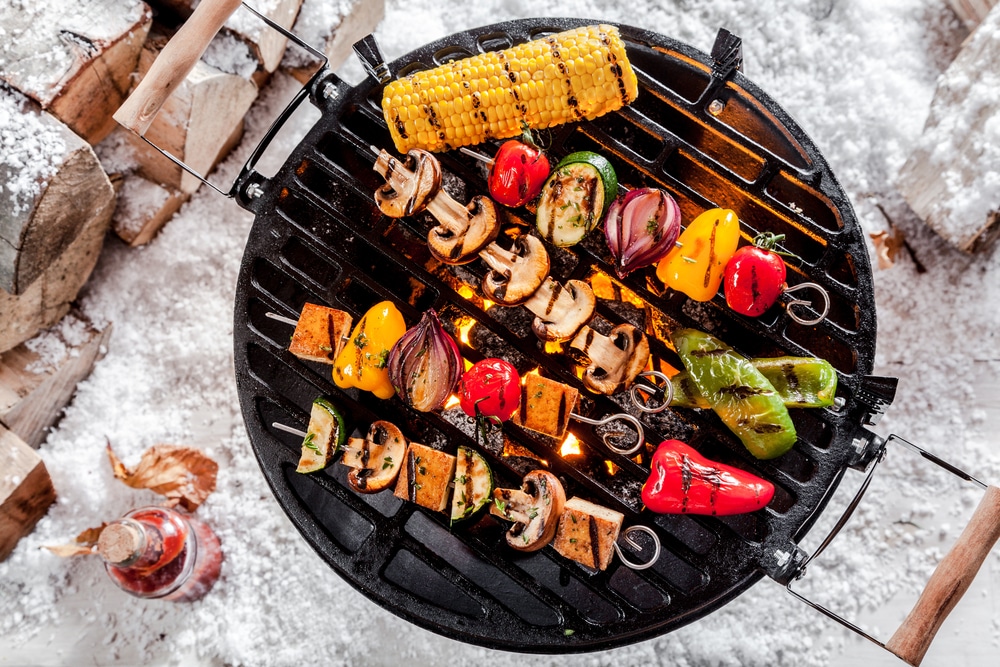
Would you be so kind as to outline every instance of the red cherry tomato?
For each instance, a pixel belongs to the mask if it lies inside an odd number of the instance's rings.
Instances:
[[[495,157],[488,179],[488,186],[491,197],[502,205],[513,207],[521,206],[538,196],[551,170],[548,159],[540,149],[533,145],[516,140],[511,140],[502,144]]]
[[[489,358],[478,362],[466,371],[462,377],[459,387],[462,410],[471,417],[483,416],[504,422],[509,419],[519,407],[521,393],[520,378],[516,369],[507,361],[497,358]]]
[[[741,314],[752,317],[759,317],[771,307],[786,288],[786,269],[783,259],[771,249],[778,242],[785,237],[771,234],[763,234],[756,237],[754,246],[746,246],[738,250],[726,265],[724,282],[726,301],[730,308]]]

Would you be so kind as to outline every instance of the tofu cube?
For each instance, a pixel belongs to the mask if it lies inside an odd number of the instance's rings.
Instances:
[[[525,378],[522,388],[520,408],[513,416],[514,423],[527,429],[557,438],[564,436],[569,424],[570,415],[577,405],[579,393],[576,389],[560,382],[546,378],[536,374],[528,374]]]
[[[450,495],[450,484],[454,476],[456,457],[418,443],[410,443],[404,457],[404,464],[400,470],[395,489],[396,496],[435,511],[443,511],[447,508]]]
[[[563,556],[591,568],[602,570],[607,568],[614,554],[614,545],[619,535],[624,518],[623,514],[580,498],[575,497],[566,502],[553,543],[555,550]]]
[[[328,364],[333,364],[351,331],[352,317],[346,312],[306,302],[302,309],[288,349],[294,355],[305,360]]]

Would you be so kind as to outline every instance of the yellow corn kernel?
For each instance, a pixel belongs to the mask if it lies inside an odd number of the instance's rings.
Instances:
[[[415,147],[438,151],[476,144],[491,138],[500,139],[520,135],[522,122],[536,130],[580,119],[592,119],[631,103],[637,95],[637,80],[617,29],[608,25],[594,25],[555,34],[498,52],[488,52],[433,69],[420,71],[386,85],[382,102],[383,112],[397,150],[403,153]]]

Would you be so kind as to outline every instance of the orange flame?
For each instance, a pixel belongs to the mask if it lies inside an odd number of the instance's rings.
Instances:
[[[582,453],[580,442],[572,433],[568,433],[560,448],[560,455],[564,457],[578,455]]]
[[[450,409],[457,406],[461,403],[461,399],[455,394],[451,394],[447,399],[444,406],[444,410]]]
[[[620,469],[616,464],[609,460],[605,460],[605,465],[608,471],[609,475],[614,476],[617,474]]]

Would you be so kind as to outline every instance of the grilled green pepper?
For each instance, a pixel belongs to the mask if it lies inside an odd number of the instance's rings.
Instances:
[[[786,356],[773,358],[751,358],[751,364],[770,382],[781,397],[786,408],[811,408],[828,407],[833,405],[838,381],[837,374],[830,363],[819,358]],[[698,391],[687,370],[670,377],[674,389],[671,407],[710,409],[710,404]]]
[[[772,385],[747,359],[713,336],[693,329],[680,329],[673,334],[674,345],[694,384],[723,422],[742,442],[751,454],[760,459],[772,459],[788,451],[797,440],[796,433],[781,396]]]

